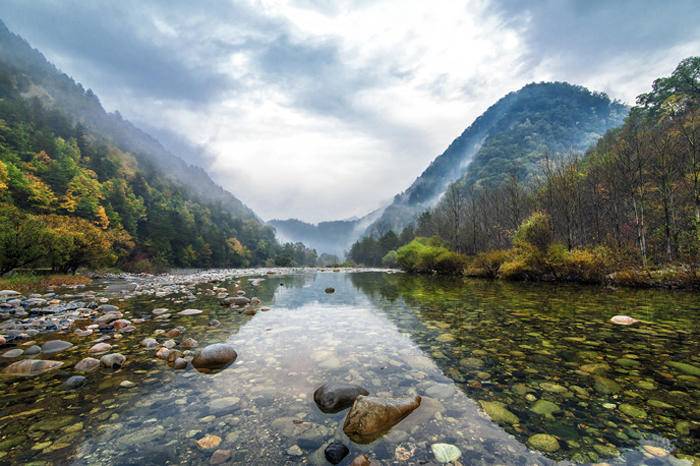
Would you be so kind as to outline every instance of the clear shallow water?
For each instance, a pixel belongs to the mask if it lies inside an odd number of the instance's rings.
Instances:
[[[141,296],[115,303],[132,318],[149,317],[155,307],[204,309],[201,315],[140,323],[135,332],[112,342],[128,361],[121,371],[100,370],[89,375],[87,386],[69,392],[61,385],[70,374],[72,365],[86,356],[95,336],[49,335],[36,340],[59,338],[75,343],[75,348],[49,357],[67,362],[60,371],[25,380],[1,380],[0,408],[0,463],[39,461],[57,464],[208,464],[212,452],[199,450],[195,442],[208,433],[222,438],[220,448],[233,450],[230,461],[248,464],[323,463],[323,445],[336,438],[344,442],[351,450],[343,465],[363,451],[387,465],[408,455],[411,463],[435,461],[429,446],[436,442],[455,444],[462,452],[462,464],[545,464],[558,461],[664,464],[682,464],[676,457],[699,454],[700,378],[667,364],[671,360],[700,367],[698,320],[700,301],[695,294],[654,291],[607,290],[572,286],[533,285],[418,277],[401,274],[323,272],[268,277],[257,286],[239,279],[248,296],[257,296],[272,309],[249,317],[219,306],[209,283],[191,287],[198,300],[179,304],[179,296],[160,298]],[[313,390],[326,381],[356,382],[377,396],[423,395],[421,407],[380,439],[368,445],[355,445],[342,434],[345,411],[334,415],[322,414],[313,403]],[[205,344],[228,340],[240,354],[234,365],[215,375],[173,370],[138,343],[159,328],[167,330],[179,325],[186,328],[183,337],[192,337]],[[556,435],[561,449],[545,456],[526,447],[527,439],[536,432]],[[479,401],[501,402],[518,421],[494,423],[482,410]],[[629,314],[645,321],[637,327],[617,327],[606,322],[614,314]],[[644,456],[644,446],[659,447],[675,455],[660,458]],[[123,379],[137,383],[133,389],[118,388]],[[299,457],[286,453],[295,444],[303,452]],[[213,317],[223,322],[219,328],[207,326]],[[337,290],[333,295],[323,292],[329,285]]]

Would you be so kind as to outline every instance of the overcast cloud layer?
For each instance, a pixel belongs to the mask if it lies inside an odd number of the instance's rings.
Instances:
[[[700,11],[696,0],[653,1],[541,0],[464,1],[382,0],[331,1],[321,0],[152,1],[2,0],[0,18],[67,73],[97,93],[107,110],[119,110],[124,116],[151,132],[179,155],[205,168],[217,182],[234,193],[265,219],[295,217],[314,222],[363,215],[402,191],[471,121],[504,94],[532,81],[563,80],[584,85],[630,104],[656,77],[670,73],[680,59],[700,52]]]

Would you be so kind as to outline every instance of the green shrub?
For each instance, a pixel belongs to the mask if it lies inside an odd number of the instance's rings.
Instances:
[[[549,215],[540,211],[536,211],[520,224],[514,236],[513,241],[516,247],[525,243],[533,246],[544,253],[553,241],[553,229],[551,223],[551,219]]]
[[[512,251],[508,250],[493,250],[477,254],[470,262],[466,269],[466,274],[472,276],[490,278],[497,278],[500,266],[512,256]]]
[[[560,279],[575,281],[598,283],[603,282],[610,268],[611,258],[611,252],[603,246],[599,246],[594,248],[578,248],[568,251],[561,245],[553,245],[550,249],[548,256],[550,266],[555,272],[556,276]]]
[[[400,248],[396,252],[396,260],[398,265],[404,270],[409,272],[420,273],[462,274],[465,263],[464,257],[457,253],[451,251],[446,247],[442,241],[437,238],[432,238],[418,237]]]
[[[390,250],[382,259],[382,265],[386,267],[392,268],[398,266],[397,251],[395,250]]]

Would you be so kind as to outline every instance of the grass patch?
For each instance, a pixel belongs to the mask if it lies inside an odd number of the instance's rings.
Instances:
[[[0,278],[0,289],[7,289],[17,291],[22,293],[42,291],[50,287],[55,287],[77,285],[87,285],[92,281],[89,277],[82,275],[60,274],[43,275],[27,274],[17,274],[11,276]]]

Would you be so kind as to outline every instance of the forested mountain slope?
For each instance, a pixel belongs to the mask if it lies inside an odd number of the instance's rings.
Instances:
[[[188,166],[180,159],[166,152],[158,142],[115,114],[105,113],[96,96],[59,71],[19,37],[12,34],[0,22],[0,273],[20,267],[49,267],[55,270],[73,270],[80,266],[94,267],[117,264],[145,270],[158,266],[206,267],[213,266],[240,266],[273,262],[282,249],[277,243],[272,229],[262,224],[251,211],[230,194],[214,184],[202,170]]]
[[[104,110],[98,98],[90,89],[86,90],[78,83],[55,67],[37,50],[32,48],[24,39],[8,30],[0,20],[0,61],[4,66],[12,69],[12,74],[19,78],[23,96],[36,96],[46,105],[59,109],[75,123],[79,123],[145,162],[152,164],[161,174],[177,181],[187,187],[191,194],[204,201],[220,202],[224,209],[237,216],[243,217],[256,218],[255,214],[238,199],[215,183],[211,179],[201,168],[189,165],[180,158],[166,150],[157,140],[122,118],[118,112],[108,113]]]
[[[620,125],[628,111],[624,105],[610,100],[605,94],[592,92],[583,87],[561,82],[548,83],[533,83],[503,97],[480,116],[421,174],[407,190],[395,197],[382,216],[368,230],[368,234],[381,234],[389,230],[399,232],[422,212],[434,206],[449,185],[457,180],[466,190],[477,183],[486,184],[497,183],[510,176],[523,180],[538,170],[543,156],[559,159],[570,152],[583,151],[594,143],[609,129]]]

